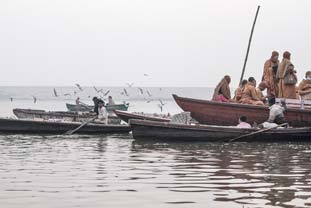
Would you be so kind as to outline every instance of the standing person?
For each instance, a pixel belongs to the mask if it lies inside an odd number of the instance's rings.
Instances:
[[[263,105],[265,104],[259,99],[259,98],[256,91],[256,80],[252,77],[251,76],[248,80],[248,82],[244,88],[243,93],[242,91],[241,103],[246,104]]]
[[[298,90],[299,95],[303,98],[301,99],[307,100],[311,100],[311,71],[307,71],[305,77],[306,78],[302,80],[299,85]]]
[[[115,105],[115,103],[111,95],[110,97],[109,95],[108,100],[108,105]]]
[[[215,89],[214,92],[212,100],[214,101],[225,102],[229,102],[231,98],[231,94],[229,85],[231,81],[231,80],[230,76],[226,75],[218,84]]]
[[[296,71],[294,70],[294,66],[293,64],[289,64],[286,68],[284,72],[284,76],[282,84],[283,98],[290,99],[297,99],[296,87],[297,81]]]
[[[98,102],[98,119],[102,122],[106,124],[108,124],[108,114],[105,106],[103,105],[105,104],[103,100],[99,99]]]
[[[292,64],[290,60],[291,58],[291,53],[287,51],[286,50],[283,54],[283,59],[278,68],[276,76],[278,83],[278,92],[277,97],[279,98],[283,98],[284,96],[284,91],[283,87],[284,85],[284,81],[285,73],[290,64]]]
[[[94,111],[96,114],[97,116],[99,112],[98,111],[98,103],[99,99],[97,97],[93,97],[93,99],[92,99],[94,103]]]
[[[247,80],[243,80],[240,86],[236,89],[234,93],[234,97],[233,100],[238,103],[240,102],[242,95],[243,90],[248,81]]]
[[[76,105],[79,105],[80,103],[80,97],[77,97],[75,101]]]
[[[278,86],[277,73],[279,65],[279,54],[277,51],[273,51],[270,59],[267,60],[264,65],[264,70],[263,74],[262,81],[266,82],[267,86],[267,94],[268,100],[270,105],[273,105],[275,103],[275,99],[278,95]]]

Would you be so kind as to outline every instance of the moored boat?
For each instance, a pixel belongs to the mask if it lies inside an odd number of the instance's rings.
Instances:
[[[94,113],[85,112],[81,113],[75,112],[53,111],[49,111],[30,109],[20,109],[16,108],[18,109],[13,109],[13,112],[16,117],[22,119],[40,119],[45,120],[58,119],[68,121],[79,121],[81,122],[88,121],[94,118],[97,115]],[[108,116],[108,124],[120,124],[121,120],[119,117],[115,116]]]
[[[194,125],[173,124],[165,122],[159,122],[143,120],[137,120],[133,119],[129,123],[132,129],[133,138],[139,140],[144,139],[146,140],[151,139],[167,141],[188,141],[193,142],[197,141],[216,142],[220,142],[229,141],[240,136],[253,133],[259,130],[255,128],[249,129],[242,129],[234,127],[222,126]],[[263,132],[259,134],[254,134],[234,141],[244,142],[243,141],[251,142],[249,141],[268,141],[272,142],[285,141],[311,141],[311,127],[305,127],[301,128],[292,128],[272,129],[268,131]]]
[[[67,106],[68,111],[77,111],[81,112],[92,111],[94,108],[94,106],[90,105],[79,105],[66,103],[66,108]],[[117,104],[115,105],[107,105],[105,106],[108,112],[112,112],[114,110],[120,110],[127,111],[129,104]]]
[[[248,122],[252,123],[256,122],[257,124],[265,122],[268,118],[269,114],[269,108],[265,106],[259,106],[246,104],[230,103],[226,103],[211,101],[188,98],[180,97],[174,94],[173,97],[176,102],[184,111],[191,112],[191,116],[201,124],[213,125],[228,126],[232,126],[236,125],[240,116],[244,115],[248,117]],[[296,127],[300,127],[311,126],[311,109],[288,108],[285,113],[285,117],[290,126]]]
[[[127,112],[118,110],[114,110],[113,112],[121,119],[126,122],[128,123],[130,119],[135,119],[146,120],[162,122],[169,122],[170,120],[170,118],[164,118],[163,116],[159,115],[148,114],[132,113]]]
[[[17,134],[21,133],[44,134],[62,134],[70,130],[72,130],[80,126],[82,122],[66,122],[44,121],[29,120],[17,119],[8,119],[0,118],[0,133],[12,133]],[[84,126],[75,133],[88,134],[94,134],[117,133],[127,133],[132,129],[127,125],[116,125],[108,124],[108,125],[96,123],[89,123]]]

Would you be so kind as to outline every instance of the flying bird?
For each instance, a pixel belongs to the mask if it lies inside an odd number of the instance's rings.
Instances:
[[[37,101],[37,98],[34,96],[32,96],[33,98],[34,103],[38,102]]]
[[[149,76],[149,75],[145,73],[144,76],[147,76],[145,77]]]
[[[126,89],[124,87],[123,91],[125,96],[129,96],[129,95]]]
[[[74,93],[75,97],[77,93],[75,90]]]
[[[163,106],[167,103],[164,103],[160,98],[159,101],[162,106]]]
[[[13,102],[13,97],[10,97],[10,101]]]
[[[59,97],[58,96],[56,89],[55,88],[53,89],[54,95],[55,97]]]
[[[163,105],[159,104],[158,105],[159,109],[160,107],[161,112],[163,112]]]
[[[127,86],[131,88],[134,84],[135,83],[126,83]]]
[[[69,93],[66,93],[62,95],[66,96],[71,96],[71,94]]]
[[[103,92],[102,91],[103,96],[107,96],[110,92],[110,90],[106,91],[105,93]]]
[[[141,95],[142,93],[143,95],[143,91],[144,92],[142,88],[138,88],[138,89]]]
[[[83,89],[80,84],[76,83],[75,85],[77,86],[80,91],[83,91]]]
[[[103,92],[103,89],[97,89],[94,85],[93,87],[94,89],[97,93],[102,92]]]
[[[149,97],[151,97],[152,96],[150,92],[148,90],[146,91]]]

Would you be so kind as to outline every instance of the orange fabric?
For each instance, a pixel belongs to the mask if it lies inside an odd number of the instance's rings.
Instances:
[[[285,72],[286,72],[289,66],[290,65],[292,64],[290,60],[284,58],[280,64],[278,68],[277,74],[276,77],[278,80],[278,93],[277,97],[281,98],[285,98],[284,93],[284,82],[283,80],[285,76]],[[287,90],[288,92],[288,89]]]
[[[236,102],[240,102],[242,95],[243,88],[242,87],[238,87],[235,91],[234,94],[234,98],[232,99]]]
[[[228,79],[223,78],[216,87],[214,91],[213,100],[216,101],[219,96],[219,95],[223,95],[226,99],[231,99],[231,94],[229,84],[227,80]]]
[[[299,95],[303,97],[303,99],[307,100],[311,100],[311,80],[305,80],[305,79],[301,81],[298,87],[298,89]]]
[[[256,89],[253,83],[249,82],[248,82],[244,88],[243,93],[242,91],[241,103],[248,104],[260,105],[264,105],[264,104],[259,98],[257,94]]]

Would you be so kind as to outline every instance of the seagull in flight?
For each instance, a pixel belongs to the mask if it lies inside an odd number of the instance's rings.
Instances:
[[[138,89],[140,93],[141,94],[145,93],[144,92],[142,88],[138,88]]]
[[[69,93],[66,93],[62,95],[66,96],[71,96],[71,94]]]
[[[135,84],[133,83],[126,83],[126,85],[130,88]]]
[[[129,96],[129,95],[126,89],[124,87],[123,91],[125,96]]]
[[[54,87],[53,91],[54,93],[54,97],[58,97],[58,95],[56,89]]]
[[[108,95],[110,92],[110,90],[109,90],[104,93],[103,91],[102,93],[104,97]]]
[[[97,93],[102,92],[103,92],[103,89],[97,89],[94,85],[93,87],[94,89]]]
[[[37,98],[36,97],[32,95],[34,103],[38,102],[37,101]]]
[[[146,91],[149,97],[151,97],[152,96],[150,92],[148,90]]]
[[[77,86],[80,91],[83,91],[83,89],[80,84],[76,83],[75,85]]]
[[[149,76],[149,75],[145,73],[144,75],[145,77]]]
[[[10,97],[10,101],[13,102],[13,97]]]

